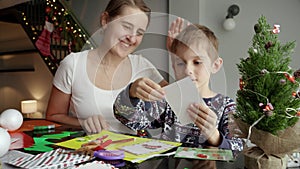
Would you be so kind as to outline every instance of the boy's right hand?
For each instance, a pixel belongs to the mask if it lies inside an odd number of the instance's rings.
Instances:
[[[134,83],[133,82],[129,90],[130,97],[136,97],[145,101],[154,101],[161,100],[165,97],[165,93],[161,86],[150,79],[148,78],[139,78],[141,79],[137,79]]]

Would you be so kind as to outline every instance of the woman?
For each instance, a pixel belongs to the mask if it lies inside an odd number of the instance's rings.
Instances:
[[[102,43],[96,49],[70,54],[61,62],[53,81],[53,85],[46,113],[46,119],[54,121],[78,126],[80,125],[89,133],[96,133],[104,129],[121,132],[131,133],[133,132],[114,118],[112,107],[113,103],[117,94],[131,82],[141,77],[147,77],[158,83],[162,86],[166,85],[167,83],[158,72],[151,63],[141,56],[131,54],[140,44],[150,20],[150,10],[142,0],[110,0],[105,10],[101,15],[101,21],[103,37]]]

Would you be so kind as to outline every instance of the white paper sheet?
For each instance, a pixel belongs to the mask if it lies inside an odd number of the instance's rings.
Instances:
[[[164,89],[166,93],[166,99],[169,104],[181,123],[184,124],[193,123],[193,121],[189,116],[186,111],[189,105],[193,103],[203,103],[203,100],[198,91],[195,85],[189,76],[185,78],[164,87]]]

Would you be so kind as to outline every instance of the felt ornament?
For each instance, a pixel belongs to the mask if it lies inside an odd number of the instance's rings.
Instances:
[[[44,28],[41,34],[35,44],[38,49],[43,56],[51,56],[50,48],[51,34],[52,33],[54,29],[54,25],[50,22],[46,21],[48,20],[46,19]]]

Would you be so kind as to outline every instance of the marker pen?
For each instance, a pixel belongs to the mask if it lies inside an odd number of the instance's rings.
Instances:
[[[55,127],[55,125],[49,125],[45,126],[34,126],[34,129],[32,130],[48,130],[56,128]]]

